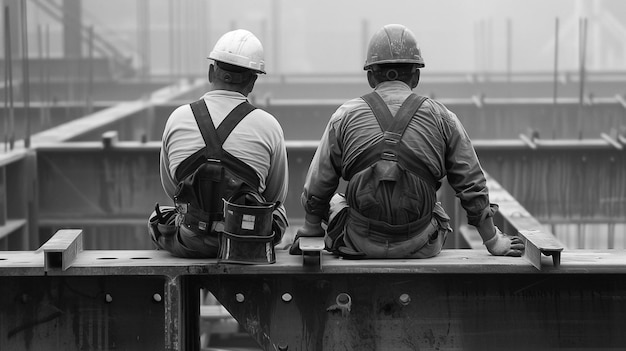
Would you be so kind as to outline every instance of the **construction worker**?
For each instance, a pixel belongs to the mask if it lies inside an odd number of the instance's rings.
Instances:
[[[289,253],[299,254],[299,237],[325,237],[326,249],[345,258],[425,258],[438,255],[450,230],[449,218],[436,198],[441,179],[446,176],[467,214],[468,223],[476,227],[488,251],[494,255],[521,256],[525,246],[519,238],[505,235],[494,226],[492,217],[499,207],[490,203],[485,178],[469,137],[455,114],[438,101],[413,94],[412,90],[418,85],[421,69],[425,65],[414,34],[404,25],[390,24],[383,27],[373,35],[369,44],[364,67],[369,85],[375,90],[361,97],[344,102],[331,117],[310,165],[301,198],[302,204],[306,212],[304,224],[297,232]],[[341,177],[348,182],[345,194],[336,193]],[[326,231],[322,225],[323,220],[327,222]]]
[[[154,229],[162,229],[165,224],[167,233],[152,231],[152,239],[158,248],[167,250],[178,257],[218,257],[219,239],[217,234],[223,230],[221,219],[203,212],[196,216],[198,208],[192,211],[190,201],[183,198],[183,180],[200,182],[200,178],[208,179],[214,176],[198,175],[195,180],[189,178],[207,159],[205,152],[216,139],[223,139],[223,144],[217,144],[212,147],[229,158],[220,157],[219,166],[229,166],[225,173],[227,177],[231,171],[236,179],[225,179],[229,185],[213,184],[198,185],[188,184],[191,193],[197,190],[201,194],[190,194],[198,199],[197,203],[214,202],[213,211],[223,212],[222,198],[207,200],[218,192],[214,187],[247,184],[261,195],[264,201],[277,204],[272,214],[273,245],[279,243],[288,224],[284,203],[288,189],[288,165],[283,130],[274,116],[249,104],[247,98],[252,91],[259,74],[266,74],[263,46],[256,36],[247,30],[239,29],[225,33],[216,43],[208,58],[212,60],[208,69],[209,90],[197,102],[180,106],[171,113],[164,128],[160,158],[160,173],[163,189],[176,204],[176,208],[164,206],[157,208],[150,218]],[[218,189],[221,195],[232,193],[232,189]],[[217,133],[214,138],[206,130],[213,128]],[[223,122],[226,133],[220,135]],[[208,126],[200,128],[201,123]]]

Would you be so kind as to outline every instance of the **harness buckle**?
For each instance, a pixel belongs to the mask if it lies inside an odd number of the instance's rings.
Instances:
[[[397,156],[394,151],[384,150],[381,155],[381,159],[386,160],[392,161],[396,161],[398,160]]]
[[[394,132],[386,131],[385,131],[383,135],[384,143],[392,147],[396,145],[400,142],[402,135]]]
[[[188,204],[186,203],[182,203],[176,202],[175,204],[176,212],[183,214],[187,213],[188,211]]]

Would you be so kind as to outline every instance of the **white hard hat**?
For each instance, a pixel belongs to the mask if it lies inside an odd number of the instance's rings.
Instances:
[[[263,46],[256,36],[247,30],[239,29],[225,33],[218,41],[209,55],[209,58],[214,60],[249,69],[254,70],[260,73],[265,73],[265,67]]]

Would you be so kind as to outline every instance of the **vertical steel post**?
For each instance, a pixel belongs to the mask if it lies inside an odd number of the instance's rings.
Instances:
[[[8,192],[8,188],[6,172],[6,167],[0,167],[0,228],[6,224],[7,220]]]
[[[5,30],[4,35],[3,41],[4,45],[4,83],[4,112],[8,111],[9,91],[8,86],[8,82],[9,70],[8,66],[10,59],[8,52],[8,43],[9,39],[8,32]],[[3,140],[5,153],[7,151],[8,145],[8,138],[10,126],[9,125],[10,121],[9,118],[4,118],[4,125],[3,132],[4,130]],[[5,12],[4,18],[5,22],[5,29],[9,26],[6,21],[7,17]],[[6,6],[5,11],[6,13]]]
[[[43,49],[43,37],[41,25],[37,24],[37,45],[38,57],[40,61],[39,70],[39,79],[40,83],[39,96],[40,103],[39,114],[39,118],[40,128],[44,129],[45,114],[44,103],[44,98],[45,76],[46,64],[44,64]]]
[[[164,305],[165,321],[164,325],[165,331],[165,350],[170,351],[199,350],[200,346],[199,329],[200,299],[200,285],[190,277],[178,275],[176,276],[171,276],[166,280]]]
[[[140,74],[142,80],[146,80],[148,75],[149,67],[149,31],[149,3],[145,0],[137,0],[137,21],[138,25],[137,32],[138,50],[140,57],[140,65],[141,63]]]
[[[280,55],[281,51],[280,44],[280,39],[281,27],[280,23],[281,19],[280,13],[281,11],[280,4],[280,0],[273,0],[271,4],[272,6],[273,40],[272,39],[273,49],[273,72],[279,73],[283,71],[281,68]]]
[[[556,138],[557,126],[557,108],[558,86],[558,71],[559,37],[559,19],[558,16],[555,20],[555,36],[554,59],[553,86],[553,136],[552,134],[553,139]]]
[[[50,32],[49,25],[46,25],[45,38],[45,63],[46,61],[45,68],[45,99],[44,99],[46,107],[45,108],[45,115],[48,122],[51,122],[51,107],[50,109],[51,101],[50,85],[51,77],[51,73],[48,68],[48,64],[46,64],[50,62]]]
[[[82,38],[81,34],[82,26],[82,6],[80,0],[63,0],[62,8],[63,20],[63,39],[64,56],[68,58],[79,59],[82,55]]]
[[[29,111],[30,93],[29,59],[28,56],[28,38],[27,15],[26,0],[22,0],[20,4],[20,8],[22,49],[22,74],[23,80],[22,80],[24,112],[25,125],[24,147],[29,148],[30,146],[30,115]]]
[[[492,55],[493,45],[492,40],[493,40],[492,36],[493,18],[489,17],[486,21],[486,29],[485,33],[487,45],[487,56],[486,71],[491,71],[493,70],[492,63]]]
[[[174,53],[174,47],[173,42],[174,44],[173,31],[173,0],[169,0],[168,7],[168,20],[169,24],[168,28],[169,50],[168,49],[169,55],[169,76],[172,77],[174,76],[174,59],[173,61]]]
[[[507,83],[509,92],[509,96],[511,96],[511,85],[512,63],[512,22],[511,18],[507,18],[506,22],[507,30],[507,45],[506,43],[507,51],[506,61],[507,67],[506,66],[507,75]]]
[[[9,121],[7,130],[8,136],[5,134],[5,144],[8,138],[9,149],[13,151],[15,140],[15,134],[13,96],[12,60],[11,29],[10,10],[8,5],[6,5],[4,10],[5,32],[5,81],[6,79],[5,89],[7,89],[7,99],[9,106]]]
[[[363,58],[366,54],[368,47],[370,38],[369,29],[369,20],[365,18],[361,21],[362,46],[361,50],[362,54],[358,56],[358,64],[361,65],[363,64]]]
[[[578,122],[579,132],[579,139],[582,139],[583,135],[583,116],[585,83],[585,77],[586,73],[585,70],[586,52],[587,30],[587,18],[580,18],[579,23],[579,115]]]
[[[94,71],[93,65],[94,55],[94,29],[92,25],[88,29],[88,81],[86,95],[86,115],[93,113],[93,93]]]

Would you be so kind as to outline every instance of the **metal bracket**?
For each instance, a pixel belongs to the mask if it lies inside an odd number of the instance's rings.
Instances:
[[[324,239],[323,237],[299,237],[299,247],[302,253],[303,259],[303,267],[311,269],[321,271],[322,269],[322,252],[325,248]]]
[[[59,230],[45,243],[40,248],[44,253],[44,270],[46,273],[59,268],[63,271],[70,267],[76,257],[83,249],[82,234],[82,230],[78,229],[69,229],[67,230]]]
[[[558,268],[560,265],[560,257],[563,250],[563,244],[550,234],[544,233],[538,230],[520,230],[519,232],[525,242],[525,248],[524,257],[534,266],[541,271],[541,254],[548,256],[552,256],[554,268]]]

